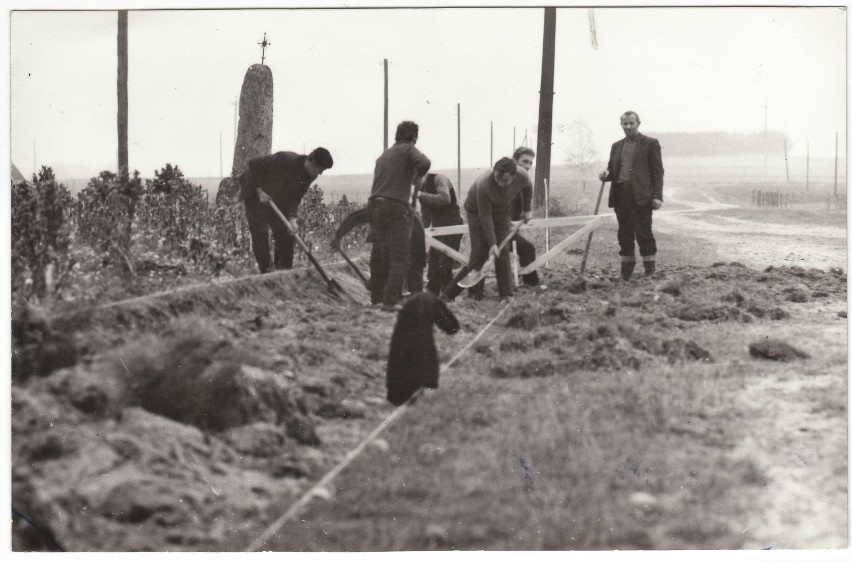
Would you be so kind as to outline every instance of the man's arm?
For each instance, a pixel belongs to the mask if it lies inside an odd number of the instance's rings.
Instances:
[[[490,246],[497,246],[496,236],[493,219],[493,204],[490,197],[487,193],[487,189],[479,188],[477,195],[477,204],[478,216],[483,229],[484,235]]]
[[[607,165],[607,169],[602,172],[599,176],[599,179],[603,182],[611,181],[614,174],[613,169],[614,163],[615,143],[611,148],[610,158]]]
[[[523,198],[523,212],[526,216],[526,214],[531,213],[533,200],[533,189],[532,182],[528,174],[524,174],[524,179],[521,191],[521,195]]]
[[[427,173],[431,166],[431,161],[413,145],[410,145],[410,149],[408,153],[409,162],[414,172],[414,177],[418,177]]]
[[[661,155],[661,147],[658,140],[654,139],[651,145],[649,153],[649,166],[651,185],[653,192],[653,198],[662,201],[663,197],[662,191],[663,187],[664,170]]]

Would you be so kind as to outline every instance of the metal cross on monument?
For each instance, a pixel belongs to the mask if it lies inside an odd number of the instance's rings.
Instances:
[[[265,59],[265,49],[266,47],[271,45],[271,42],[268,42],[266,37],[266,33],[264,31],[264,34],[262,42],[258,43],[262,48],[262,55],[261,64],[263,64]]]

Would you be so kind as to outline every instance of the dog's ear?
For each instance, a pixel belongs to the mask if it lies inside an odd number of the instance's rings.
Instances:
[[[435,324],[442,330],[449,334],[454,334],[459,330],[460,325],[456,317],[448,307],[444,301],[436,298],[433,303],[433,316]]]

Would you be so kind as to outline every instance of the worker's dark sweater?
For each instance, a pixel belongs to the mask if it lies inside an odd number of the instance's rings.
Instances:
[[[499,186],[494,179],[493,171],[489,171],[478,178],[469,190],[464,206],[465,212],[477,215],[482,225],[484,235],[490,246],[498,244],[494,227],[494,218],[511,213],[513,203],[520,195],[523,199],[523,209],[525,213],[531,210],[532,200],[532,184],[528,174],[523,169],[518,169],[511,184],[505,188]]]
[[[389,199],[404,203],[407,205],[411,203],[411,185],[414,177],[425,174],[431,166],[431,161],[410,142],[397,142],[386,150],[376,161],[374,176],[370,199],[381,198]]]
[[[287,151],[281,151],[273,154],[249,160],[248,169],[240,180],[241,185],[239,199],[246,200],[257,196],[256,189],[260,188],[268,195],[285,216],[292,218],[297,217],[299,204],[315,178],[311,177],[305,168],[306,156]]]

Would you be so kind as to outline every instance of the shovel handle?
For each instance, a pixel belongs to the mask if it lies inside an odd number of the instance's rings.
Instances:
[[[495,260],[495,256],[491,255],[482,267],[478,270],[471,270],[466,277],[458,282],[459,287],[465,288],[469,288],[478,283],[484,276],[483,272],[491,266]],[[514,225],[507,236],[503,239],[498,247],[498,252],[502,251],[506,246],[518,232],[524,223],[521,221]]]
[[[287,228],[300,247],[320,274],[324,281],[330,286],[336,285],[330,277],[325,272],[319,263],[312,254],[307,246],[301,238],[300,238],[290,222],[282,213],[274,202],[270,200],[268,204],[284,223]]]

